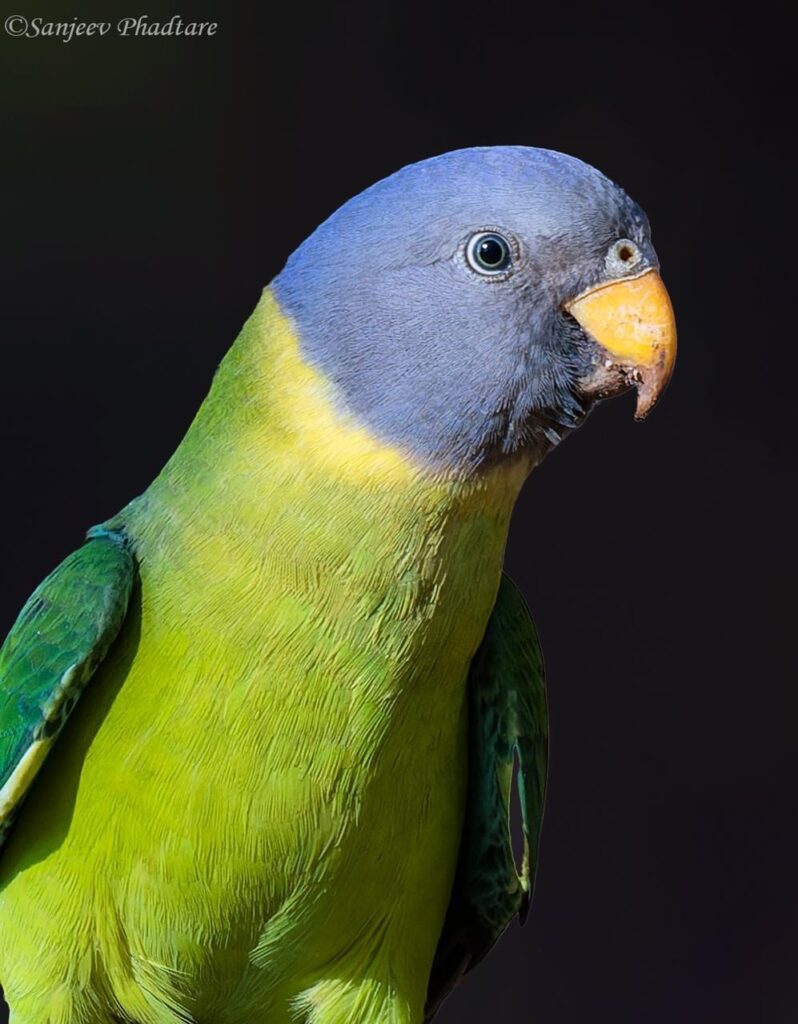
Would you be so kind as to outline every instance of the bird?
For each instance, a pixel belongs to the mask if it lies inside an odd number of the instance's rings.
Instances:
[[[432,1020],[446,995],[484,958],[511,921],[529,910],[538,855],[547,765],[546,695],[541,647],[526,601],[502,568],[510,516],[527,475],[605,399],[636,388],[638,419],[649,413],[671,378],[676,350],[675,321],[644,212],[617,184],[576,157],[528,146],[485,146],[453,151],[405,166],[344,203],[287,258],[223,359],[185,437],[149,487],[87,536],[31,594],[0,651],[0,978],[14,1024],[421,1024]],[[514,856],[510,807],[517,789],[524,855]]]

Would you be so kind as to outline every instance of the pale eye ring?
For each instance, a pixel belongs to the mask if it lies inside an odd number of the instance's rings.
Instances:
[[[466,257],[470,268],[481,275],[492,276],[506,274],[512,266],[513,251],[510,242],[502,235],[497,232],[478,232],[470,238],[466,247]]]
[[[614,275],[626,274],[640,264],[643,257],[638,245],[630,239],[622,238],[613,243],[607,254],[606,261],[607,270]]]

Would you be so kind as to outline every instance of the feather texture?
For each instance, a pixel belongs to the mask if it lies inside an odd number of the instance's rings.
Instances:
[[[538,857],[538,842],[543,810],[547,762],[547,716],[542,654],[535,627],[521,594],[505,574],[483,640],[471,666],[469,677],[470,708],[469,723],[468,795],[458,867],[450,906],[433,965],[425,1017],[428,1022],[452,987],[484,957],[517,914],[523,922],[530,899]],[[519,875],[514,858],[510,822],[512,784],[516,760],[518,792],[525,852]]]
[[[0,651],[0,846],[25,795],[96,668],[115,639],[125,617],[135,577],[135,563],[121,535],[111,534],[87,542],[45,579],[26,602]]]

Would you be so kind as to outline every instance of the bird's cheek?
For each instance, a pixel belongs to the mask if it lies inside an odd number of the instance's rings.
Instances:
[[[595,366],[580,382],[580,389],[585,396],[596,398],[610,397],[634,386],[638,391],[636,418],[641,420],[650,411],[664,390],[672,374],[676,352],[676,329],[672,305],[662,280],[656,270],[649,270],[634,278],[607,282],[584,293],[565,305],[565,309],[580,325],[597,346]]]

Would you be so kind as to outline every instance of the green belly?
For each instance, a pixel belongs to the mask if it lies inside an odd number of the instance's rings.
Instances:
[[[0,969],[10,997],[28,990],[65,1003],[64,1020],[75,1021],[88,992],[106,1008],[117,1004],[138,1024],[179,1020],[178,1007],[207,1022],[287,1021],[291,1000],[315,1009],[313,1020],[338,1022],[325,1008],[340,1003],[345,1024],[353,993],[377,985],[373,999],[397,998],[396,1021],[417,1021],[449,894],[458,847],[466,774],[464,686],[468,664],[484,630],[498,583],[503,540],[494,517],[481,512],[460,522],[393,508],[392,527],[366,510],[342,539],[331,523],[304,538],[301,556],[275,523],[271,545],[256,559],[244,536],[206,524],[194,533],[140,529],[141,597],[107,663],[92,683],[25,805],[0,866]]]

